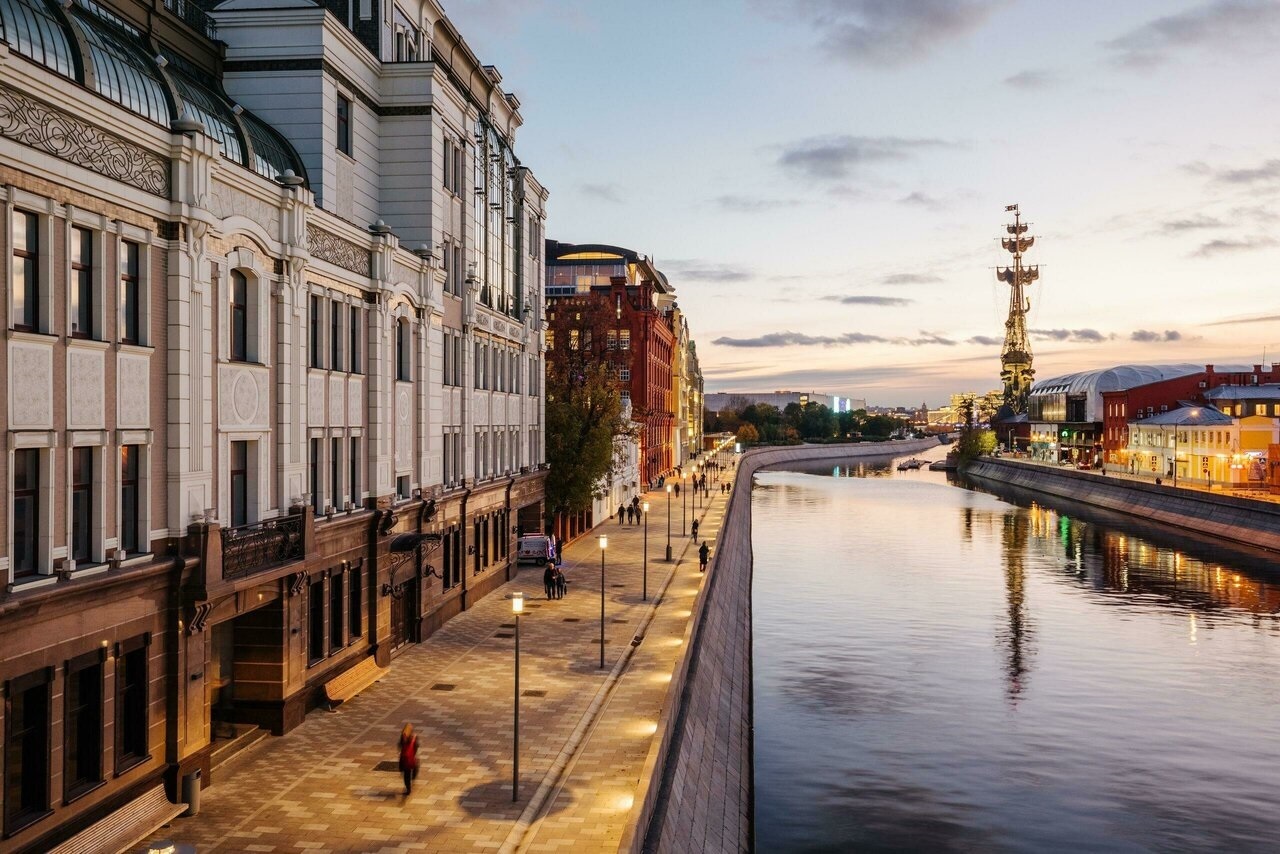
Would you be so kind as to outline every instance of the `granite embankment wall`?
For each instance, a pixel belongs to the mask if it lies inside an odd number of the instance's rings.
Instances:
[[[1065,469],[1059,469],[1007,460],[982,458],[966,465],[962,472],[967,476],[1073,500],[1113,511],[1140,517],[1146,521],[1182,528],[1201,535],[1280,552],[1280,504],[1224,494],[1173,488],[1170,484],[1156,485]]]
[[[937,446],[936,439],[873,444],[829,445],[755,449],[742,456],[716,545],[716,551],[684,640],[686,653],[678,668],[660,718],[658,734],[645,766],[634,810],[634,820],[620,851],[683,854],[687,852],[743,852],[752,850],[752,686],[751,585],[752,581],[751,488],[753,476],[758,470],[814,461],[836,461],[857,457],[911,454]]]

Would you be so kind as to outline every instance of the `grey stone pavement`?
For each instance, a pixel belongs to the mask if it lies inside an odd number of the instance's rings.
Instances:
[[[607,521],[565,549],[564,569],[571,586],[563,600],[543,599],[542,568],[531,567],[395,659],[387,676],[333,713],[315,711],[289,735],[268,739],[216,772],[215,785],[203,790],[200,816],[178,820],[160,833],[205,852],[616,851],[631,812],[701,581],[695,544],[681,533],[681,500],[671,498],[673,563],[665,562],[667,495],[649,493],[648,603],[641,600],[643,527]],[[524,591],[526,612],[521,619],[521,739],[519,799],[512,803],[513,647],[510,592]],[[419,733],[421,769],[413,794],[405,798],[396,765],[398,732],[411,721]],[[698,518],[713,547],[726,500],[711,482],[709,499],[688,505],[688,519]],[[605,554],[606,668],[599,668],[600,594],[600,532],[609,536]]]

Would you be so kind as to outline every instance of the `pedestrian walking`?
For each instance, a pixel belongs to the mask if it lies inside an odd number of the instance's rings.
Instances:
[[[403,727],[399,742],[399,768],[402,774],[404,783],[404,795],[411,795],[412,785],[418,774],[419,763],[417,754],[418,746],[418,740],[411,723],[406,723]]]
[[[709,544],[704,541],[701,546],[698,553],[699,554],[700,572],[705,573],[709,560],[710,551]]]
[[[678,482],[674,484],[674,493],[677,498],[680,494],[680,485]]]
[[[563,599],[567,591],[568,582],[563,572],[557,568],[555,580],[555,584],[556,598]]]
[[[554,590],[556,569],[555,568],[554,562],[548,562],[544,570],[544,586],[547,600],[554,598]]]
[[[699,520],[694,519],[691,524],[690,530],[691,532],[691,537],[696,544],[698,540]]]

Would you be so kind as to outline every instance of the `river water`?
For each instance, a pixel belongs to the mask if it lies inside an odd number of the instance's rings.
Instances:
[[[756,843],[759,852],[1000,851],[1277,851],[1280,842],[1280,564],[1079,505],[1035,502],[1028,494],[999,495],[948,482],[942,473],[900,472],[885,462],[757,474],[753,496]]]

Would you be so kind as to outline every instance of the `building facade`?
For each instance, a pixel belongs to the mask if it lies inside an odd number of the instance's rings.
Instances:
[[[325,682],[368,659],[382,665],[510,576],[516,530],[542,528],[542,237],[547,193],[513,153],[520,103],[471,52],[435,3],[406,1],[330,9],[264,0],[236,0],[209,14],[192,4],[19,0],[1,7],[0,178],[4,186],[4,453],[0,455],[3,592],[0,596],[0,675],[5,687],[4,847],[42,850],[142,790],[202,770],[207,783],[216,742],[255,725],[285,733],[321,700]],[[392,541],[408,532],[416,548],[392,552]]]
[[[678,439],[679,413],[675,407],[682,405],[680,325],[673,290],[666,277],[644,255],[619,247],[596,244],[576,245],[547,240],[546,248],[548,359],[558,361],[587,355],[610,362],[637,429],[640,482],[645,485],[674,470],[680,462]]]

